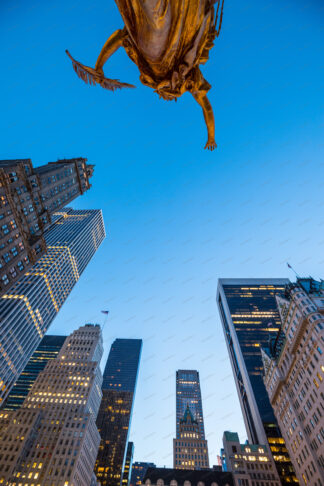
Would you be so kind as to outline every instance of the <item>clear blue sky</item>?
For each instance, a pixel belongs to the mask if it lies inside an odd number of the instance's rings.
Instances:
[[[210,463],[215,465],[224,429],[238,431],[243,441],[245,433],[215,301],[218,277],[293,277],[284,263],[288,261],[303,275],[324,276],[323,68],[323,7],[321,1],[309,0],[225,0],[223,30],[202,73],[213,86],[209,96],[215,111],[217,152],[203,151],[206,135],[201,111],[188,94],[175,103],[159,100],[153,90],[140,85],[137,68],[121,49],[106,66],[106,75],[136,84],[137,88],[113,93],[84,85],[76,76],[64,51],[67,47],[80,62],[93,66],[105,39],[123,23],[114,2],[105,0],[68,0],[44,1],[2,0],[0,4],[1,68],[0,158],[31,158],[35,166],[64,157],[83,156],[96,165],[92,190],[76,201],[75,208],[103,208],[108,237],[78,283],[50,329],[51,333],[68,333],[85,322],[101,322],[100,309],[110,309],[110,317],[104,333],[106,358],[111,342],[118,337],[142,337],[144,344],[131,435],[135,443],[135,460],[152,461],[160,465],[172,465],[172,439],[175,433],[175,370],[181,367],[200,370],[206,431],[209,442]]]

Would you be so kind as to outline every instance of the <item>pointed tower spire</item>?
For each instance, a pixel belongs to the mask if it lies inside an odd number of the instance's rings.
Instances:
[[[290,304],[289,300],[286,299],[286,298],[276,295],[275,297],[280,316],[281,322],[283,325],[285,321],[287,316]]]

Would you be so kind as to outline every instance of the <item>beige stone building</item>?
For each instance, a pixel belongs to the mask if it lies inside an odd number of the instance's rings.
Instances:
[[[225,431],[223,437],[223,445],[224,447],[222,451],[223,469],[233,474],[234,482],[236,486],[281,486],[281,484],[269,445],[247,444],[240,444],[238,434],[233,432]]]
[[[100,436],[95,422],[101,399],[101,389],[102,377],[99,365],[103,350],[100,326],[88,324],[80,328],[67,338],[57,358],[50,361],[38,377],[20,409],[12,412],[4,411],[0,413],[0,484],[11,486],[90,486],[96,483],[93,471],[100,441]]]
[[[310,278],[304,279],[298,278],[296,283],[287,285],[284,296],[277,299],[282,325],[281,329],[268,348],[262,350],[265,373],[264,382],[272,405],[297,475],[301,485],[324,486],[324,281],[318,282]]]
[[[179,424],[179,437],[173,440],[174,462],[174,468],[177,469],[195,470],[202,469],[209,469],[208,449],[207,440],[202,439],[201,436],[198,421],[194,419],[188,405],[187,406],[184,415]]]

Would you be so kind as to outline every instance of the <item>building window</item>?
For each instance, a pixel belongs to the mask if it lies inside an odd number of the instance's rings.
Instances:
[[[11,254],[12,252],[13,256],[17,256],[18,254],[17,248],[15,246],[11,249]]]
[[[10,271],[9,269],[12,278],[15,278],[17,275],[17,273],[14,267],[12,267],[11,269],[10,267]]]
[[[9,174],[10,182],[16,182],[18,180],[16,172],[10,172]]]
[[[7,264],[10,260],[10,256],[8,252],[4,254],[3,257],[3,258]]]

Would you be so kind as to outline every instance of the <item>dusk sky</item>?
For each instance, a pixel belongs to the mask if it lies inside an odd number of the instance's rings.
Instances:
[[[215,113],[217,151],[203,151],[207,137],[201,110],[188,93],[174,103],[160,100],[153,90],[140,84],[138,68],[121,48],[107,63],[104,71],[108,77],[135,84],[137,89],[112,92],[85,85],[75,74],[65,48],[81,63],[93,66],[105,41],[113,31],[124,26],[114,1],[64,0],[0,0],[1,76],[0,159],[31,158],[35,166],[62,158],[85,157],[96,166],[91,191],[76,200],[73,208],[99,208],[103,210],[107,236],[50,328],[49,333],[67,334],[87,322],[103,322],[102,309],[110,311],[104,335],[105,352],[103,366],[114,338],[143,338],[143,349],[131,433],[135,446],[135,459],[172,467],[172,440],[175,436],[175,371],[180,368],[196,369],[200,372],[206,435],[209,442],[210,463],[215,465],[224,430],[237,431],[243,443],[246,435],[215,299],[218,277],[295,277],[285,262],[290,263],[300,275],[324,278],[324,242],[323,31],[324,9],[321,0],[225,0],[222,31],[202,72],[212,86],[209,96]]]

